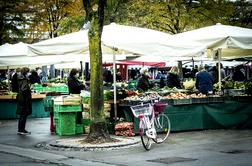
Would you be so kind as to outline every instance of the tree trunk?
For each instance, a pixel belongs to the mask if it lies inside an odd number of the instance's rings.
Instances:
[[[101,41],[101,37],[103,26],[104,8],[105,0],[99,0],[98,7],[98,11],[94,11],[96,6],[93,5],[92,16],[90,22],[91,20],[91,27],[89,30],[88,34],[89,40],[90,62],[91,78],[90,82],[91,82],[90,88],[91,94],[91,99],[90,108],[91,118],[90,133],[87,138],[86,141],[88,142],[99,143],[111,141],[107,128],[104,114],[103,110],[104,108],[103,85],[103,79],[102,58]]]

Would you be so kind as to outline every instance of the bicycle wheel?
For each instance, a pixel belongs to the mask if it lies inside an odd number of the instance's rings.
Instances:
[[[160,143],[164,142],[167,138],[170,132],[170,126],[171,128],[170,121],[167,115],[163,114],[159,114],[155,119],[154,123],[156,131],[157,131],[157,135],[156,139],[153,139],[154,142],[159,144]]]
[[[144,119],[141,119],[139,125],[139,134],[141,138],[141,141],[143,146],[146,150],[150,150],[151,146],[151,140],[146,134],[147,129],[148,131],[146,124],[144,123]]]

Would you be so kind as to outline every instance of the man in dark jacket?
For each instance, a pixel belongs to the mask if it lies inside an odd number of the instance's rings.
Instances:
[[[205,68],[201,70],[201,71],[196,74],[196,87],[199,91],[200,92],[204,94],[209,94],[207,93],[213,91],[213,78],[211,74],[206,70],[208,70],[208,66],[205,66]]]
[[[32,114],[32,103],[31,90],[29,81],[27,77],[28,77],[27,75],[29,71],[29,68],[25,67],[21,69],[21,75],[18,75],[18,85],[17,104],[17,112],[15,112],[19,115],[18,130],[18,134],[22,135],[26,135],[31,134],[30,132],[26,131],[25,127],[26,123],[27,117]]]
[[[243,73],[240,69],[240,67],[235,67],[235,70],[233,74],[232,78],[234,81],[238,81],[241,82],[246,80],[244,79],[246,79],[244,74]]]
[[[38,71],[32,70],[31,73],[30,77],[29,75],[29,80],[31,84],[35,84],[36,83],[41,84],[40,78],[37,72]]]
[[[21,69],[19,68],[17,68],[16,71],[12,77],[11,82],[11,91],[14,92],[18,92],[18,75],[21,75]]]

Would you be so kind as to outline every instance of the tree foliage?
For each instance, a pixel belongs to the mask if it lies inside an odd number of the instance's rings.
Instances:
[[[252,27],[252,3],[244,0],[231,1],[225,0],[140,0],[107,0],[105,7],[105,13],[104,25],[108,24],[112,22],[127,25],[143,27],[154,29],[174,34],[193,29],[218,23],[234,25],[245,27]],[[35,42],[35,39],[42,39],[50,37],[55,37],[64,34],[80,30],[83,26],[84,22],[91,16],[86,15],[85,8],[82,4],[82,0],[0,0],[0,34],[1,44],[8,42],[22,41],[26,40],[26,42]]]
[[[59,36],[59,34],[69,33],[76,30],[72,21],[71,23],[71,18],[75,18],[74,17],[83,15],[83,12],[80,0],[30,0],[30,6],[32,9],[30,16],[30,20],[31,20],[30,24],[29,29],[30,38],[32,39],[38,37],[48,36],[51,38]],[[70,25],[65,28],[64,27],[69,24]],[[72,29],[68,27],[73,26]]]
[[[116,17],[116,22],[120,22],[124,24],[150,28],[174,34],[189,30],[200,27],[214,24],[220,22],[224,24],[228,23],[229,19],[232,14],[234,10],[233,3],[228,2],[225,0],[218,0],[214,1],[202,0],[197,1],[181,0],[171,0],[167,1],[155,0],[140,0],[136,1],[132,0],[128,0],[127,3],[122,3],[119,12]]]
[[[21,0],[0,0],[0,45],[4,44],[5,43],[13,43],[18,40],[21,40],[24,35],[25,35],[24,32],[20,27],[25,26],[25,19],[24,14],[26,11],[25,5],[25,1]]]
[[[243,27],[252,28],[252,3],[244,0],[239,0],[235,2],[234,1],[235,10],[233,14],[230,18],[230,23],[231,25],[235,25]]]

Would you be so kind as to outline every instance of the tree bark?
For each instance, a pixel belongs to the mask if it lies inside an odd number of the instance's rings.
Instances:
[[[90,88],[91,94],[90,112],[91,116],[90,134],[88,136],[86,140],[88,142],[99,143],[112,141],[109,135],[107,128],[104,114],[103,110],[104,108],[103,85],[103,76],[102,61],[101,38],[103,27],[104,12],[105,0],[99,0],[97,5],[96,3],[87,5],[93,9],[86,10],[86,12],[92,12],[92,14],[86,13],[90,17],[91,26],[88,33],[89,41],[90,62],[91,78],[90,82],[91,82]]]

